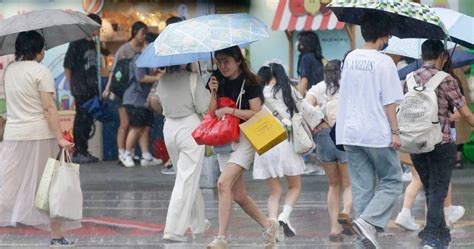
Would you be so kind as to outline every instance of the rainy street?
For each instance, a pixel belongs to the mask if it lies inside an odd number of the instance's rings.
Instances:
[[[174,177],[160,174],[161,167],[147,167],[126,168],[117,166],[115,161],[96,163],[81,166],[81,178],[84,195],[84,209],[83,228],[67,233],[68,237],[77,241],[77,248],[162,248],[171,249],[204,248],[217,233],[217,191],[213,189],[203,189],[206,208],[206,215],[212,224],[211,229],[202,237],[192,240],[189,232],[190,241],[186,243],[173,243],[165,242],[161,239]],[[329,222],[326,201],[327,181],[325,176],[302,176],[303,186],[301,197],[296,205],[291,218],[292,223],[296,230],[297,236],[278,243],[278,248],[326,248],[337,249],[354,248],[353,237],[345,237],[343,242],[329,242],[327,236],[329,232]],[[453,171],[453,182],[454,186],[453,205],[463,205],[466,209],[466,214],[452,229],[453,244],[449,248],[474,248],[474,210],[470,207],[474,206],[474,194],[471,188],[474,177],[474,168],[467,168],[463,170]],[[230,248],[262,248],[262,236],[258,225],[245,214],[235,203],[230,228]],[[0,248],[47,248],[49,240],[46,232],[29,227],[12,228],[0,228]],[[386,234],[379,235],[382,248],[420,248],[420,241],[415,232],[408,232],[396,226],[394,220],[401,207],[403,199],[402,194],[398,200]],[[248,190],[261,209],[266,213],[266,189],[263,181],[252,180],[251,175],[247,174]],[[418,223],[423,223],[424,207],[424,196],[419,193],[413,208],[414,215]]]

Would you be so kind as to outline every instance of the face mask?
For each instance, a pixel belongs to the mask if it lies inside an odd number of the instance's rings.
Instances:
[[[388,40],[386,44],[385,42],[382,46],[381,51],[385,50],[389,45]]]

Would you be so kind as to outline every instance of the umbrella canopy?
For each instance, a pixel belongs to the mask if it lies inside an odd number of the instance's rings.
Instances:
[[[421,47],[423,43],[427,39],[413,38],[408,38],[402,39],[395,37],[390,38],[388,47],[382,52],[408,57],[416,59],[421,58]],[[449,41],[447,44],[448,49],[454,48],[455,44]]]
[[[453,68],[457,68],[472,64],[474,63],[474,53],[466,51],[463,51],[455,50],[452,55],[451,59]],[[404,80],[409,73],[414,71],[422,67],[423,66],[423,62],[420,58],[414,62],[401,69],[398,71],[400,79]]]
[[[360,25],[362,16],[367,13],[382,12],[390,16],[393,22],[393,25],[390,34],[401,38],[421,38],[444,39],[446,35],[444,26],[439,17],[427,6],[405,0],[333,0],[328,6],[336,15],[340,21]]]
[[[474,18],[450,9],[440,8],[432,8],[436,14],[441,20],[446,28],[450,37],[452,41],[456,43],[471,49],[474,49]]]
[[[72,12],[60,10],[36,10],[8,18],[0,22],[0,55],[11,54],[15,52],[15,43],[17,36],[20,32],[27,31],[36,30],[44,37],[46,49],[84,38],[92,35],[92,33],[100,28],[100,25],[82,13],[75,11]]]
[[[217,14],[202,16],[172,24],[166,27],[153,44],[149,45],[138,59],[136,63],[138,67],[156,67],[183,64],[201,60],[209,60],[212,56],[212,52],[222,49],[234,46],[244,47],[256,41],[269,37],[266,25],[258,19],[247,14]]]

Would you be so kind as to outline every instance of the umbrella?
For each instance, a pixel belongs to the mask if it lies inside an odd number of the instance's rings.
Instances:
[[[234,46],[244,47],[256,41],[269,37],[266,25],[258,19],[247,14],[217,14],[198,17],[169,25],[164,30],[155,41],[146,48],[138,59],[136,63],[138,67],[157,67],[184,64],[204,60],[210,60],[214,51]]]
[[[432,8],[436,14],[440,18],[447,30],[450,37],[452,41],[456,43],[471,49],[474,49],[474,18],[470,16],[465,15],[453,10],[442,8]]]
[[[15,52],[15,43],[18,33],[25,31],[36,30],[44,37],[46,50],[62,44],[81,39],[92,35],[92,33],[100,28],[100,25],[82,13],[76,11],[50,10],[37,10],[8,18],[0,22],[0,55],[11,54]]]
[[[328,6],[336,15],[340,21],[360,25],[362,16],[367,13],[382,12],[390,16],[393,22],[393,26],[389,33],[400,38],[421,38],[444,39],[446,34],[444,26],[439,17],[427,6],[405,0],[333,0]]]
[[[474,53],[466,51],[455,50],[452,54],[451,59],[453,68],[457,68],[472,64],[474,63]],[[414,62],[401,69],[398,71],[400,80],[404,80],[409,73],[414,71],[422,67],[423,66],[423,62],[420,58]]]
[[[399,55],[416,59],[421,58],[421,48],[423,43],[427,39],[413,38],[409,38],[401,39],[397,37],[393,36],[389,41],[389,45],[383,52],[391,54]],[[448,42],[447,46],[449,50],[450,49],[455,47],[455,44],[451,42]]]

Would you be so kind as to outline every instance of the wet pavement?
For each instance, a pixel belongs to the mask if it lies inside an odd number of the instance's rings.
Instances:
[[[84,211],[83,228],[68,232],[67,237],[77,241],[77,248],[164,248],[168,249],[195,248],[204,248],[217,233],[217,208],[218,200],[216,190],[210,189],[203,190],[206,206],[206,215],[213,225],[204,236],[193,240],[190,233],[188,243],[167,243],[161,239],[170,195],[175,176],[165,176],[160,173],[161,167],[149,167],[125,168],[117,166],[115,162],[103,162],[95,164],[83,165],[81,171],[84,195]],[[337,249],[356,248],[352,237],[345,237],[343,242],[328,242],[329,222],[326,201],[327,182],[325,176],[303,176],[303,188],[300,200],[295,207],[291,217],[292,224],[297,231],[297,236],[278,243],[278,248],[326,248]],[[453,242],[451,248],[474,248],[474,190],[474,168],[454,171],[453,178],[454,190],[453,201],[454,205],[463,205],[466,209],[466,214],[452,229]],[[260,228],[235,204],[230,229],[230,248],[262,248],[262,238]],[[48,233],[28,227],[0,228],[0,248],[48,248]],[[408,232],[396,226],[393,221],[401,207],[403,199],[401,194],[397,203],[387,232],[379,237],[382,248],[422,248],[416,232]],[[267,191],[263,181],[252,180],[251,175],[246,173],[248,191],[262,210],[266,213],[266,203]],[[424,196],[419,194],[414,205],[413,212],[418,223],[423,223],[424,215]]]

